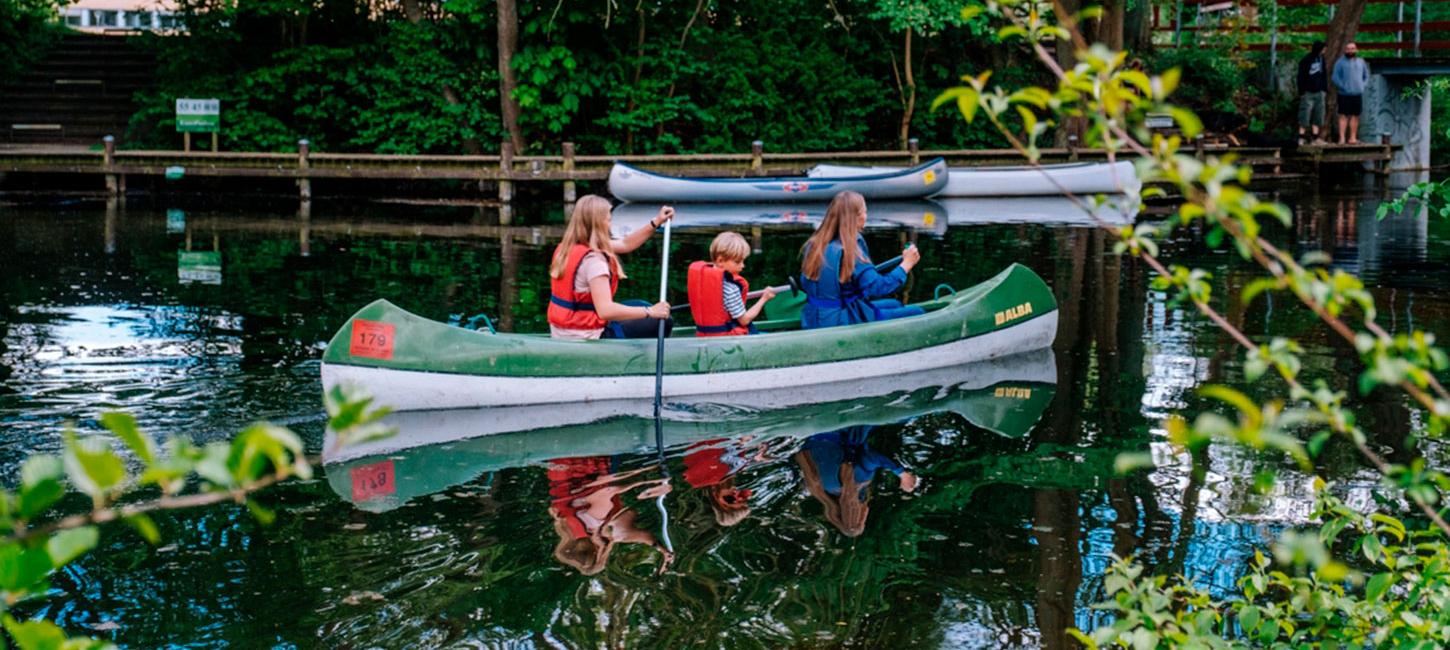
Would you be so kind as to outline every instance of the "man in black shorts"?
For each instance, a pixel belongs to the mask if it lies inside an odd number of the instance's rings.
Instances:
[[[1332,76],[1332,81],[1337,92],[1338,120],[1338,134],[1340,143],[1356,144],[1362,105],[1362,96],[1369,80],[1370,74],[1367,63],[1357,56],[1357,45],[1352,42],[1347,44],[1343,55],[1335,64]]]

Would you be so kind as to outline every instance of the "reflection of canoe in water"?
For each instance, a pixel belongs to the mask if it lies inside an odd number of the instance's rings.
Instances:
[[[967,197],[1059,195],[1065,190],[1077,194],[1120,193],[1137,193],[1142,187],[1131,162],[1120,161],[1115,163],[1090,162],[1043,165],[1041,170],[1026,166],[980,167],[953,167],[948,170],[949,179],[937,197]],[[807,171],[808,177],[826,177],[835,178],[886,173],[902,168],[874,166],[818,165]]]
[[[324,462],[329,483],[339,495],[373,512],[392,509],[414,498],[476,479],[483,473],[566,457],[601,456],[650,451],[654,449],[654,424],[649,400],[630,400],[581,405],[582,409],[536,406],[403,412],[389,415],[386,422],[398,429],[393,437],[334,452],[331,440],[326,441]],[[852,426],[885,424],[936,412],[955,411],[977,427],[1011,438],[1027,435],[1055,395],[1055,359],[1048,349],[991,361],[901,375],[885,380],[834,383],[784,395],[777,392],[744,392],[712,396],[709,403],[670,403],[664,409],[664,439],[671,448],[705,440],[751,435],[757,439],[806,436]]]
[[[722,203],[679,204],[672,227],[677,230],[700,229],[722,229],[747,226],[782,226],[799,225],[816,228],[824,218],[828,203],[778,204]],[[945,207],[935,201],[918,200],[914,201],[882,201],[869,203],[867,228],[908,227],[939,236],[946,233]],[[648,227],[649,222],[658,215],[659,205],[624,203],[615,207],[611,216],[612,231],[617,236],[624,236],[640,227]]]
[[[352,385],[397,410],[459,408],[646,398],[653,396],[656,345],[653,339],[576,341],[552,339],[544,335],[496,334],[459,328],[413,315],[381,299],[359,310],[332,338],[322,358],[322,386]],[[989,280],[944,298],[920,304],[929,311],[920,316],[848,326],[734,337],[675,336],[666,342],[664,396],[671,399],[714,394],[744,386],[765,390],[795,389],[811,383],[893,376],[907,369],[940,368],[1048,347],[1055,337],[1058,316],[1055,299],[1046,284],[1027,267],[1015,264]]]
[[[913,167],[876,172],[859,172],[843,178],[805,177],[688,178],[663,175],[643,170],[621,163],[615,163],[609,176],[609,192],[621,200],[629,202],[796,202],[800,201],[829,202],[836,194],[847,190],[856,191],[869,200],[884,199],[919,199],[939,192],[947,185],[946,166],[941,158]]]
[[[953,198],[939,199],[939,203],[944,207],[951,225],[1014,223],[1084,225],[1089,226],[1098,225],[1096,221],[1080,207],[1065,197],[1041,196],[1037,197],[989,198]],[[1134,222],[1137,212],[1134,208],[1127,214],[1116,204],[1127,202],[1126,196],[1110,197],[1108,202],[1096,209],[1094,214],[1105,223],[1113,225],[1125,225]]]

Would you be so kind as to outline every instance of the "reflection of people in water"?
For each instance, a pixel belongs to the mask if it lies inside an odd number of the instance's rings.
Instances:
[[[867,425],[850,427],[836,431],[813,435],[805,443],[803,450],[794,455],[802,471],[804,484],[812,495],[824,505],[826,518],[844,534],[855,538],[863,532],[869,511],[869,487],[878,469],[885,469],[896,475],[903,490],[909,492],[914,490],[918,478],[895,461],[867,446],[867,436],[874,426]]]
[[[669,482],[665,479],[649,479],[630,482],[625,481],[651,468],[644,468],[616,473],[615,458],[599,456],[555,459],[550,461],[547,473],[550,486],[550,513],[561,540],[555,549],[555,558],[587,575],[597,574],[605,568],[610,554],[617,543],[636,543],[649,545],[660,550],[667,565],[673,558],[672,554],[659,543],[653,534],[635,526],[636,513],[624,505],[622,497],[628,491],[643,487],[637,498],[653,498],[669,492]]]
[[[768,442],[762,442],[752,445],[750,435],[733,440],[718,439],[703,441],[690,447],[684,457],[684,479],[691,487],[707,490],[717,523],[722,526],[732,526],[743,520],[750,511],[749,499],[752,495],[751,489],[740,489],[735,486],[735,475],[744,468],[757,463],[772,460]]]

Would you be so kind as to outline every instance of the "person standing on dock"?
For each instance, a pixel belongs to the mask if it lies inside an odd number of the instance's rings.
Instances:
[[[1312,44],[1311,51],[1298,61],[1297,88],[1299,93],[1298,144],[1303,145],[1309,142],[1322,143],[1323,139],[1321,131],[1324,125],[1325,109],[1325,93],[1327,89],[1327,73],[1323,53],[1325,42],[1317,41]]]
[[[1338,141],[1342,144],[1358,144],[1357,136],[1360,116],[1362,111],[1362,96],[1370,77],[1369,67],[1365,61],[1357,56],[1357,45],[1352,42],[1346,45],[1344,54],[1336,63],[1333,70],[1332,79],[1337,93],[1338,121]]]

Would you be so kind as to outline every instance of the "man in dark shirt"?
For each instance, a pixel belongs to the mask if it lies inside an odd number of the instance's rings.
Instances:
[[[1310,133],[1315,142],[1322,142],[1321,129],[1324,123],[1325,111],[1325,94],[1327,87],[1327,78],[1325,62],[1322,53],[1326,45],[1321,41],[1313,43],[1311,51],[1300,60],[1298,65],[1297,86],[1300,97],[1299,112],[1299,144],[1306,143],[1306,131]]]

